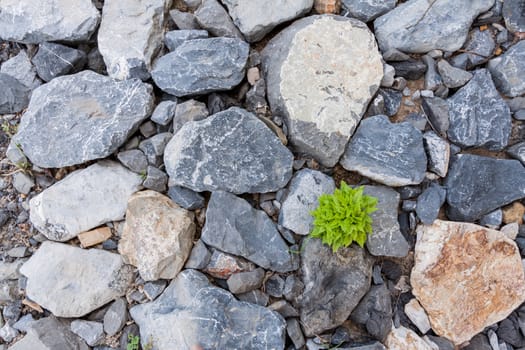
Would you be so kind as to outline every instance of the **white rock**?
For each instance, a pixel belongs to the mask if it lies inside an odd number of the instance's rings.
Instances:
[[[396,329],[393,325],[391,332],[386,339],[385,344],[388,350],[433,350],[431,346],[427,343],[414,332],[411,330],[402,326]]]
[[[425,311],[421,306],[415,297],[406,304],[404,309],[405,313],[412,322],[419,329],[422,334],[426,334],[431,328],[429,319]]]

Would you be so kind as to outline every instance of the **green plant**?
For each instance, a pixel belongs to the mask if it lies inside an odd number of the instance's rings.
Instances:
[[[126,350],[139,350],[140,337],[137,335],[129,334],[128,337],[128,342],[126,348]]]
[[[366,241],[367,235],[372,233],[372,219],[369,215],[377,210],[377,198],[363,194],[364,187],[351,188],[342,180],[340,188],[335,190],[333,194],[324,194],[319,197],[319,205],[311,214],[314,218],[314,228],[310,235],[311,237],[320,238],[323,243],[327,244],[332,248],[333,252],[337,251],[340,247],[349,247],[354,241],[362,247]]]

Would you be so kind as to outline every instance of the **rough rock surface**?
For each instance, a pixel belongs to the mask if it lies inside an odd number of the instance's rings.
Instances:
[[[31,60],[34,65],[39,77],[46,82],[48,82],[57,77],[71,73],[76,73],[84,67],[87,61],[87,56],[85,52],[71,47],[59,44],[46,42],[39,45],[38,52],[33,56]]]
[[[173,51],[185,41],[189,40],[200,39],[204,39],[209,37],[208,31],[204,30],[174,30],[166,33],[164,38],[164,42],[169,51]]]
[[[392,329],[385,342],[388,350],[435,350],[430,345],[421,338],[413,331],[409,329],[402,326],[398,328],[392,326]]]
[[[36,70],[25,51],[21,51],[19,54],[2,63],[0,68],[0,72],[11,76],[15,78],[24,85],[32,89],[36,88],[38,86],[42,83],[37,77]]]
[[[345,146],[365,111],[368,103],[379,87],[383,74],[381,59],[373,36],[364,23],[356,20],[338,16],[326,15],[322,16],[312,16],[296,21],[272,39],[263,51],[263,68],[267,85],[268,98],[273,114],[284,117],[288,130],[289,141],[298,151],[311,155],[324,165],[330,167],[335,165],[344,151]]]
[[[133,275],[130,266],[124,264],[122,259],[119,255],[96,249],[85,250],[64,244],[46,241],[42,244],[37,251],[20,269],[21,273],[27,277],[26,293],[29,298],[50,311],[57,317],[81,317],[114,299],[124,295],[132,280]]]
[[[525,32],[525,3],[521,0],[507,0],[503,2],[502,13],[505,21],[506,27],[509,31],[514,32]]]
[[[9,75],[0,72],[0,114],[14,113],[18,113],[28,106],[31,90],[15,78]]]
[[[171,349],[175,343],[186,350],[196,346],[208,349],[251,349],[255,350],[278,349],[284,349],[286,323],[280,315],[263,307],[250,303],[237,301],[233,295],[222,289],[211,285],[206,276],[195,270],[184,270],[173,280],[165,291],[155,301],[133,307],[129,312],[140,328],[141,339],[144,345],[152,338],[156,349]]]
[[[174,185],[180,185],[198,192],[222,190],[234,193],[247,193],[276,191],[287,184],[292,174],[293,155],[280,141],[274,133],[252,114],[239,108],[231,108],[200,121],[186,123],[174,136],[165,148],[164,157],[166,169]]]
[[[351,320],[366,327],[368,333],[376,339],[384,341],[390,332],[392,325],[392,310],[390,293],[385,284],[372,286],[368,292],[361,300],[350,316]]]
[[[428,170],[433,172],[441,177],[445,177],[447,173],[450,159],[450,146],[448,142],[444,139],[440,137],[433,131],[427,131],[423,136],[423,141],[425,149],[428,159]]]
[[[243,37],[239,30],[235,25],[225,9],[218,0],[202,0],[200,6],[194,13],[196,21],[201,28],[205,29],[213,35],[219,37],[226,37],[243,39]]]
[[[397,0],[342,0],[342,4],[344,9],[348,10],[349,14],[354,17],[364,22],[368,22],[373,20],[379,16],[393,9],[396,5]]]
[[[499,90],[508,96],[515,97],[525,93],[525,41],[521,41],[514,45],[506,52],[501,56],[493,59],[489,62],[488,67],[491,73],[495,83]]]
[[[415,264],[411,274],[412,291],[427,313],[435,333],[449,339],[458,345],[467,341],[486,327],[504,319],[525,300],[525,284],[524,273],[518,248],[515,243],[500,232],[469,223],[438,221],[429,226],[419,226],[415,254]]]

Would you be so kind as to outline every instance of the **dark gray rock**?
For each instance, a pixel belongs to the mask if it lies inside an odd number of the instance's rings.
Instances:
[[[297,276],[293,275],[290,275],[286,277],[284,289],[283,292],[283,297],[284,295],[285,299],[291,302],[295,303],[297,299],[302,293],[304,289],[304,285],[301,280]]]
[[[287,324],[287,333],[296,349],[301,349],[304,345],[305,347],[305,339],[301,329],[299,321],[295,318],[290,318],[286,320]]]
[[[151,301],[156,299],[165,289],[167,285],[167,281],[165,280],[159,280],[155,281],[152,281],[145,283],[143,289],[144,293],[149,300]]]
[[[409,113],[404,120],[410,123],[417,129],[421,131],[425,130],[427,125],[427,121],[426,117],[424,113]]]
[[[516,111],[513,115],[514,119],[515,119],[519,121],[525,121],[525,109],[521,109],[523,110]]]
[[[203,242],[200,239],[195,242],[187,261],[186,260],[185,268],[190,269],[204,269],[208,264],[210,262],[211,254],[210,252]]]
[[[13,328],[17,330],[22,332],[27,333],[33,324],[36,320],[33,318],[32,314],[27,314],[23,316],[22,316],[18,321],[13,324]]]
[[[50,81],[56,77],[80,71],[85,65],[87,61],[87,56],[85,52],[60,44],[46,42],[39,45],[38,51],[32,59],[32,61],[40,78],[46,82]]]
[[[185,41],[172,52],[159,58],[155,63],[151,75],[156,85],[165,92],[179,97],[191,95],[204,94],[215,91],[229,90],[240,83],[243,79],[249,51],[249,45],[240,39],[230,38],[212,38]]]
[[[268,308],[269,309],[277,312],[286,319],[292,317],[297,317],[299,316],[299,312],[290,304],[287,301],[283,300],[279,300],[269,305]]]
[[[493,229],[499,229],[502,223],[503,216],[503,212],[500,208],[496,210],[491,212],[481,217],[480,221],[479,219],[479,224]]]
[[[524,166],[525,164],[525,141],[516,144],[512,146],[507,149],[507,153],[512,157],[521,161]]]
[[[82,320],[74,320],[71,324],[71,331],[76,334],[84,340],[87,344],[91,346],[95,346],[99,344],[104,338],[104,333],[103,324],[99,322],[90,321]]]
[[[150,138],[143,140],[139,145],[139,149],[143,152],[147,159],[148,163],[154,166],[161,166],[165,147],[173,136],[174,135],[168,132],[164,132],[155,135]]]
[[[153,190],[159,192],[164,192],[167,190],[168,176],[165,172],[157,168],[152,166],[148,166],[147,169],[146,176],[144,180],[143,185],[145,188]]]
[[[443,337],[441,337],[430,335],[426,335],[430,340],[438,346],[439,350],[455,350],[455,347],[453,343],[449,340]]]
[[[104,332],[110,336],[114,335],[121,331],[125,325],[127,320],[127,301],[122,298],[118,298],[109,307],[104,315],[103,324],[103,328]]]
[[[192,29],[194,30],[178,30],[170,31],[166,33],[164,38],[164,42],[169,51],[173,51],[185,41],[189,40],[198,39],[208,38],[208,32],[205,30],[198,30]]]
[[[17,113],[21,111],[28,106],[31,90],[15,78],[5,73],[0,73],[0,114]]]
[[[447,201],[448,205],[447,214],[451,220],[472,221],[480,218],[484,215],[500,207],[525,197],[525,167],[517,160],[496,159],[473,155],[464,154],[457,156],[450,169],[445,184],[447,191]]]
[[[442,137],[446,138],[447,134],[450,124],[449,107],[447,101],[441,98],[437,97],[430,98],[422,98],[422,106],[429,123],[434,131]]]
[[[462,56],[466,57],[466,68],[471,69],[478,65],[483,63],[493,56],[493,52],[496,47],[496,43],[492,31],[489,29],[481,31],[479,28],[474,28],[469,34],[468,39],[463,48],[466,52],[452,58],[451,62],[455,65],[454,63],[460,61],[458,65],[463,65],[462,61],[465,60]]]
[[[168,191],[168,195],[173,202],[185,209],[189,210],[193,210],[203,208],[205,205],[205,198],[198,193],[187,188],[180,186],[171,186]]]
[[[154,301],[131,308],[130,313],[133,318],[140,328],[141,338],[143,347],[149,339],[154,339],[157,349],[170,349],[175,344],[184,344],[190,349],[195,344],[208,349],[251,349],[255,350],[272,349],[284,349],[286,321],[278,314],[255,304],[237,301],[231,294],[220,288],[211,285],[206,276],[194,270],[184,270],[173,280],[161,296]],[[174,328],[179,331],[173,333]]]
[[[218,0],[202,0],[201,4],[198,9],[193,13],[200,27],[207,30],[213,35],[219,37],[227,37],[243,39],[243,36],[235,25],[225,9]]]
[[[446,190],[442,187],[436,184],[432,184],[418,197],[417,202],[416,212],[418,217],[423,224],[431,225],[438,217],[439,211],[445,200],[446,196]]]
[[[192,99],[184,102],[177,105],[173,119],[173,133],[177,133],[184,124],[191,121],[199,121],[204,119],[208,117],[209,115],[208,109],[204,103],[197,101]]]
[[[392,326],[392,309],[390,292],[384,283],[381,285],[372,286],[368,292],[363,298],[352,312],[350,316],[351,320],[366,327],[367,332],[374,338],[382,342],[384,342],[391,330]]]
[[[163,101],[158,104],[153,113],[150,119],[157,124],[165,126],[169,124],[172,120],[174,116],[177,105],[177,101],[172,101],[166,100],[168,101]]]
[[[293,155],[280,141],[274,133],[252,114],[239,108],[231,108],[200,121],[186,123],[174,136],[165,149],[164,160],[167,171],[174,185],[180,185],[198,192],[221,190],[237,193],[260,193],[276,191],[287,184],[292,174]]]
[[[268,278],[265,284],[265,292],[271,296],[276,298],[280,298],[283,296],[285,285],[285,281],[281,276],[277,275],[273,275],[269,278]]]
[[[423,141],[428,160],[428,170],[433,172],[441,177],[445,177],[447,173],[450,157],[450,146],[448,142],[440,137],[433,131],[427,131],[423,136]]]
[[[505,0],[503,3],[502,12],[505,22],[506,27],[509,31],[513,32],[525,32],[525,3],[521,0]]]
[[[467,83],[472,77],[472,73],[466,71],[462,69],[451,66],[447,61],[442,59],[438,61],[437,66],[438,70],[440,74],[444,84],[449,88],[455,88],[460,87]]]
[[[388,63],[393,66],[396,72],[396,77],[402,77],[409,80],[417,80],[421,78],[425,74],[427,67],[425,63],[420,60],[412,59],[400,61],[392,62]]]
[[[513,313],[499,323],[498,328],[496,332],[499,339],[504,342],[511,345],[516,348],[520,348],[525,346],[525,338],[522,334],[520,328],[520,324],[522,321],[518,318],[516,313]]]
[[[427,165],[427,159],[424,151],[421,132],[407,122],[392,124],[386,116],[375,116],[363,120],[348,145],[345,153],[340,162],[343,167],[350,171],[355,171],[376,181],[391,186],[402,186],[421,183],[424,177]]]
[[[262,284],[263,280],[265,276],[265,272],[262,268],[258,268],[252,271],[242,272],[233,274],[228,278],[227,282],[228,288],[230,292],[236,294],[245,293],[253,290],[259,288]]]
[[[398,111],[401,105],[402,99],[402,92],[392,89],[380,89],[378,93],[383,97],[384,103],[384,114],[390,117],[394,116]]]
[[[107,71],[104,60],[97,47],[95,47],[88,53],[87,58],[87,68],[96,72],[103,75],[107,74]]]
[[[184,12],[174,9],[169,12],[171,17],[173,21],[180,30],[188,30],[201,29],[194,14],[189,12]]]
[[[511,128],[511,117],[509,108],[496,89],[493,83],[489,72],[484,69],[477,70],[472,79],[454,95],[447,100],[449,107],[450,125],[448,131],[448,136],[451,141],[463,147],[483,147],[494,151],[503,149],[507,144],[509,139]]]
[[[436,63],[434,59],[429,55],[423,55],[422,58],[423,62],[427,65],[427,69],[425,73],[425,77],[424,88],[427,90],[434,91],[438,89],[439,87],[443,85],[443,81],[441,77],[436,68]]]
[[[525,93],[525,41],[519,41],[506,52],[502,55],[489,61],[488,68],[490,71],[496,85],[501,92],[510,97],[514,97],[519,96]]]
[[[269,301],[269,296],[265,293],[259,290],[254,290],[246,293],[238,294],[237,296],[240,301],[242,301],[262,306],[267,306]]]
[[[126,167],[132,171],[139,174],[145,174],[148,166],[148,162],[146,157],[142,151],[136,149],[130,150],[117,153],[118,160]]]
[[[342,4],[343,8],[347,10],[349,15],[360,20],[364,22],[369,22],[393,9],[396,5],[396,0],[342,0]]]
[[[27,87],[33,89],[42,84],[42,82],[38,79],[35,67],[34,67],[25,51],[20,51],[19,54],[2,63],[0,68],[0,72],[11,76]]]
[[[493,349],[490,344],[486,335],[482,333],[480,333],[472,338],[469,342],[469,343],[470,344],[463,348],[463,350],[493,350]]]

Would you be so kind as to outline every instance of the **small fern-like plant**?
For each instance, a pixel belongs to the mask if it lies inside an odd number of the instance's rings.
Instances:
[[[319,205],[311,214],[314,218],[314,228],[311,233],[311,237],[320,238],[322,242],[330,246],[334,252],[343,247],[348,247],[354,242],[363,247],[366,241],[368,235],[372,233],[372,219],[370,214],[377,210],[377,198],[363,194],[364,187],[351,188],[342,180],[340,188],[335,190],[333,194],[324,194],[319,197]]]

